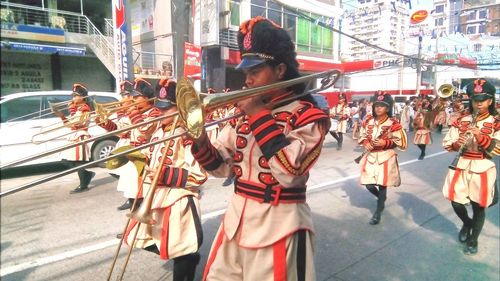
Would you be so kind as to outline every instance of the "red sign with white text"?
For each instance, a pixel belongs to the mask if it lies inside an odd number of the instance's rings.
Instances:
[[[201,47],[188,42],[185,43],[184,62],[184,77],[197,77],[200,75],[201,71]]]

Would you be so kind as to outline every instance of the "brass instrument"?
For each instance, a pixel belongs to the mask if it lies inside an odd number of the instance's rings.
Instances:
[[[321,89],[326,89],[335,83],[340,77],[340,73],[337,69],[305,76],[260,87],[240,90],[224,93],[213,94],[204,96],[202,100],[188,79],[181,79],[177,84],[176,97],[180,118],[184,123],[188,134],[197,140],[201,135],[204,128],[205,114],[214,110],[217,108],[226,106],[255,96],[264,95],[269,92],[278,89],[286,88],[297,84],[304,83],[313,79],[317,79],[322,78],[321,85]]]
[[[452,170],[456,170],[458,162],[460,158],[464,153],[467,145],[473,136],[471,132],[468,131],[464,134],[466,134],[466,140],[460,147],[457,154],[455,156],[448,168]],[[473,128],[475,127],[477,122],[476,119],[478,113],[474,112],[472,115],[472,119],[473,119],[470,125],[469,124],[469,129]]]
[[[33,135],[31,141],[32,143],[37,144],[41,144],[70,134],[73,132],[68,132],[64,134],[55,136],[48,139],[40,140],[36,140],[37,137],[43,135],[47,134],[51,132],[59,130],[65,127],[67,128],[71,128],[77,125],[81,124],[85,124],[91,116],[92,112],[85,112],[87,113],[76,116],[72,116],[63,121],[63,124],[57,123],[43,127],[40,132]],[[49,102],[49,106],[53,114],[60,117],[63,113],[61,112],[66,105],[71,105],[72,102],[68,103],[64,102],[58,103],[53,103]],[[50,128],[45,130],[44,128]]]
[[[65,101],[54,103],[48,102],[49,104],[49,108],[47,108],[30,113],[29,113],[25,115],[10,119],[6,121],[7,123],[22,119],[29,116],[36,115],[43,112],[46,112],[42,114],[22,121],[37,119],[39,119],[45,116],[53,114],[52,106],[56,106],[56,107],[60,108],[63,106],[71,104],[74,100],[67,100],[69,101]],[[82,98],[84,98],[84,99],[92,97],[93,96],[87,96]]]
[[[136,102],[132,100],[131,99],[130,104],[123,105],[127,102],[121,101],[105,103],[98,103],[94,101],[94,105],[96,116],[97,119],[98,117],[100,122],[106,122],[112,114],[116,113],[125,109],[128,109],[135,106],[140,103],[146,102],[146,101]],[[157,99],[154,97],[147,99],[147,103],[148,102],[153,102]]]
[[[444,84],[440,86],[437,92],[437,96],[441,98],[442,99],[447,99],[453,96],[455,92],[455,89],[453,85],[451,84]]]
[[[186,132],[169,137],[169,139],[182,136],[187,133],[195,137],[197,132],[199,137],[206,126],[211,126],[234,118],[238,116],[229,116],[212,123],[204,125],[204,114],[218,107],[235,103],[236,101],[267,93],[269,91],[280,88],[284,88],[314,79],[321,79],[321,87],[307,91],[301,94],[306,95],[322,91],[330,87],[337,81],[341,73],[337,70],[333,70],[301,77],[261,87],[236,91],[227,93],[210,95],[203,98],[203,103],[192,86],[188,81],[182,83],[180,87],[177,83],[177,92],[176,90],[178,112],[162,116],[104,134],[77,142],[42,153],[2,165],[0,169],[14,166],[24,163],[86,143],[117,134],[142,126],[168,118],[179,114],[185,125]],[[159,140],[141,145],[129,150],[110,156],[92,161],[74,168],[47,177],[0,193],[0,197],[14,193],[37,185],[68,174],[78,170],[96,165],[117,157],[124,156],[132,152],[146,148],[168,140],[164,138]],[[288,99],[277,102],[282,103],[299,98],[302,95],[294,95]]]

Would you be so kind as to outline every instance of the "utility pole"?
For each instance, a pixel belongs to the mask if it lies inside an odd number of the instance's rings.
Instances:
[[[190,8],[190,2],[183,0],[172,0],[171,3],[171,23],[173,35],[173,44],[174,64],[174,68],[175,76],[179,81],[184,75],[184,58],[185,44],[189,39],[189,26],[190,18],[189,14]]]
[[[437,83],[437,78],[438,66],[437,61],[438,53],[438,40],[439,36],[436,36],[435,49],[436,47],[436,54],[435,59],[436,57],[436,62],[434,66],[434,74],[433,81],[434,87],[433,92],[436,97],[437,95],[437,88],[438,90]]]
[[[417,65],[416,64],[417,69],[416,90],[416,95],[419,96],[420,94],[421,75],[421,56],[422,42],[423,32],[421,28],[420,28],[418,40],[419,40],[418,46]]]

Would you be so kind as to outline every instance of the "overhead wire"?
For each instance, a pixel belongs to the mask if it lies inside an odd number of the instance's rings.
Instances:
[[[309,21],[314,24],[318,25],[324,28],[328,29],[341,35],[352,39],[361,43],[367,46],[384,52],[403,57],[409,59],[418,61],[421,63],[432,65],[449,65],[449,64],[431,61],[422,58],[418,58],[414,55],[409,55],[388,49],[359,38],[353,35],[344,32],[338,29],[326,24],[322,22],[317,19],[305,14],[297,9],[277,0],[269,0],[283,6],[283,8],[293,15]],[[475,66],[489,66],[500,65],[500,61],[496,62],[490,63],[476,63]],[[457,64],[457,67],[470,69],[471,68],[463,65]]]

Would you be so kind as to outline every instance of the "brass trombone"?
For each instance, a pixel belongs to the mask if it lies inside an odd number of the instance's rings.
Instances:
[[[306,95],[322,91],[330,87],[337,81],[341,73],[337,70],[333,70],[301,77],[261,87],[205,96],[202,100],[188,80],[183,80],[179,81],[176,92],[178,112],[159,117],[98,136],[87,139],[80,142],[71,144],[43,153],[9,163],[0,167],[0,169],[14,166],[55,153],[102,138],[112,135],[117,134],[151,123],[159,121],[179,114],[184,124],[185,132],[181,133],[136,147],[132,149],[84,164],[59,173],[0,193],[0,197],[11,194],[66,175],[83,168],[90,167],[117,157],[125,156],[130,153],[161,143],[167,140],[188,134],[195,138],[199,138],[204,128],[214,126],[218,124],[242,115],[232,116],[227,117],[208,124],[204,124],[204,115],[218,106],[225,106],[254,96],[261,95],[270,91],[291,86],[297,84],[304,83],[309,80],[322,78],[320,88],[314,89],[307,91],[301,95]],[[295,95],[291,97],[279,102],[282,103],[297,99],[300,95]]]
[[[95,121],[98,117],[100,122],[117,119],[108,117],[117,112],[125,109],[130,108],[140,103],[135,102],[131,102],[131,104],[126,105],[122,105],[123,101],[112,102],[108,103],[98,103],[94,101],[95,110],[83,115],[76,117],[68,118],[69,122],[65,122],[60,126],[60,122],[50,125],[43,127],[45,128],[49,127],[49,130],[42,130],[38,133],[32,136],[31,142],[35,144],[41,144],[56,139],[61,138],[68,135],[72,133],[71,131],[58,135],[52,137],[47,139],[40,140],[36,140],[37,137],[47,134],[51,132],[59,130],[65,127],[70,128],[75,124],[79,124],[86,122],[89,117],[90,121],[94,121],[96,124],[89,125],[86,129],[90,128],[100,125]],[[57,115],[60,113],[61,109],[59,103],[55,104],[48,103],[53,113]],[[146,101],[153,101],[157,98],[151,98]],[[51,128],[50,127],[55,125],[59,125],[58,126]]]
[[[27,117],[34,115],[41,114],[41,115],[32,117],[33,118],[26,119],[28,120],[39,119],[45,116],[53,114],[51,102],[49,100],[49,108],[47,108],[40,110],[21,116],[7,120],[6,123],[12,122]],[[72,100],[69,100],[60,102],[54,103],[52,103],[53,105],[57,105],[62,106],[67,105],[73,102]],[[89,98],[94,96],[85,96],[87,97],[83,97],[83,99]],[[49,110],[51,112],[45,112]],[[40,114],[43,112],[47,113]],[[27,120],[22,120],[25,121]]]
[[[446,99],[454,95],[455,91],[455,89],[453,85],[451,84],[444,84],[440,86],[437,92],[437,96],[441,98],[442,99]]]

